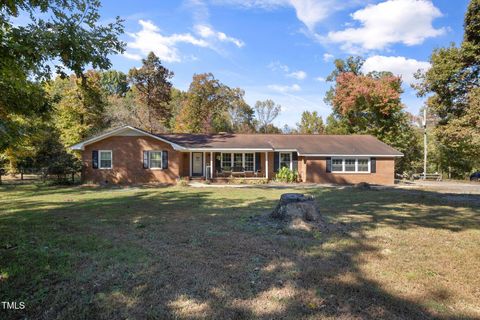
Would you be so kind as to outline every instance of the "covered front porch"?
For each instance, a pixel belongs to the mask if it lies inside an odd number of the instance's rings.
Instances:
[[[226,180],[239,178],[248,179],[272,179],[274,176],[274,153],[269,151],[247,150],[237,151],[239,150],[216,150],[214,151],[192,151],[184,153],[184,174],[193,179]]]

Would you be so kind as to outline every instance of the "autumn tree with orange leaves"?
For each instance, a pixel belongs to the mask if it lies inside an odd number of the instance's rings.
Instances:
[[[369,134],[394,147],[405,155],[396,164],[396,172],[415,171],[420,157],[420,148],[418,132],[411,126],[408,115],[401,101],[402,85],[401,78],[390,73],[381,71],[364,74],[361,70],[363,59],[356,57],[351,57],[346,60],[335,60],[335,69],[327,80],[335,83],[327,93],[325,101],[332,106],[333,111],[332,116],[335,121],[327,123],[327,132],[338,131],[348,134]],[[340,128],[328,128],[333,123]]]

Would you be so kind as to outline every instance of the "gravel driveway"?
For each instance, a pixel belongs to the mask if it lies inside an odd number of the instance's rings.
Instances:
[[[417,189],[433,191],[445,193],[471,194],[480,194],[480,182],[456,181],[420,181],[408,182],[402,182],[396,185],[397,188],[406,189]]]

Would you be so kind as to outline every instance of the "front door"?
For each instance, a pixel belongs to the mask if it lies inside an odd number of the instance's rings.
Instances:
[[[192,155],[192,176],[202,176],[203,174],[203,153],[199,152],[193,152]]]

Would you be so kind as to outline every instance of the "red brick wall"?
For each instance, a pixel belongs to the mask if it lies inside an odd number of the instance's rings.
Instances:
[[[83,177],[84,182],[105,183],[103,182],[124,184],[133,183],[175,183],[176,180],[185,169],[183,165],[183,154],[174,150],[170,145],[159,140],[145,136],[113,136],[86,146],[82,154],[82,158],[84,166]],[[164,150],[168,151],[168,169],[143,169],[143,150]],[[112,150],[113,165],[112,169],[92,169],[92,150]]]
[[[376,158],[376,173],[326,173],[326,159],[317,157],[308,157],[306,160],[306,182],[320,183],[353,184],[364,182],[374,184],[389,185],[394,184],[394,165],[395,161],[394,158]]]

